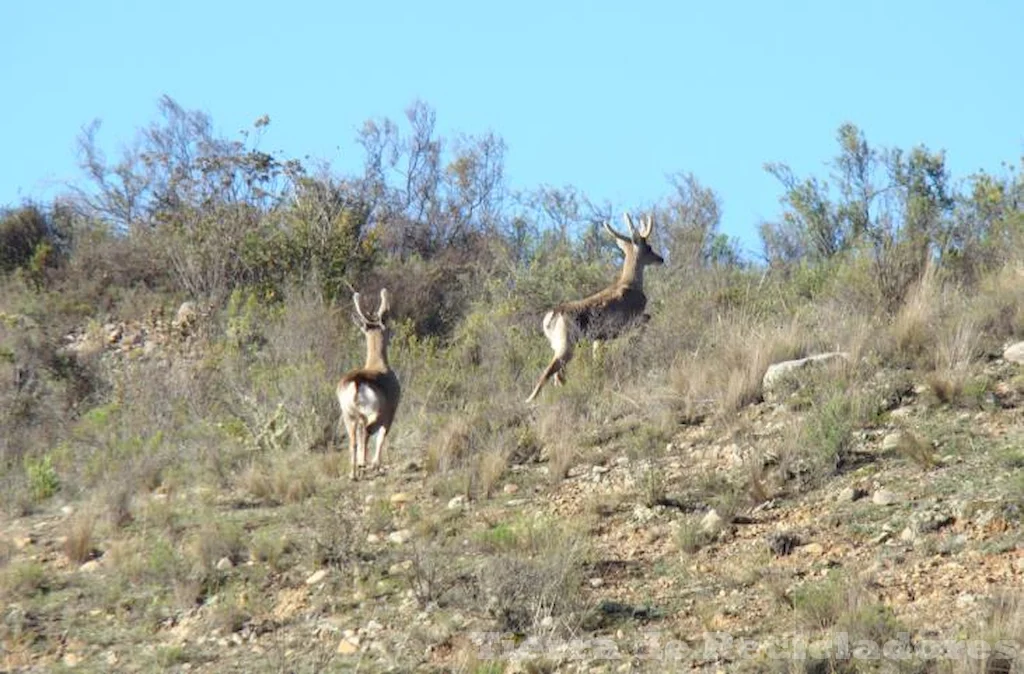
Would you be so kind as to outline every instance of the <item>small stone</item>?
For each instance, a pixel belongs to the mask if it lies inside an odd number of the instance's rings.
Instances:
[[[888,506],[896,504],[900,501],[900,497],[892,491],[883,488],[883,489],[876,490],[872,496],[872,501],[875,505]]]
[[[464,508],[466,504],[466,496],[462,494],[455,496],[448,501],[447,506],[448,510],[458,510]]]
[[[503,486],[502,491],[503,493],[509,495],[517,493],[519,489],[518,485],[514,483],[507,483]]]
[[[913,528],[909,526],[904,528],[900,534],[899,539],[905,542],[913,542],[919,537]]]
[[[70,652],[65,654],[62,660],[64,665],[68,667],[76,667],[81,661],[81,656]]]
[[[371,632],[377,632],[383,629],[383,625],[375,620],[371,619],[366,626],[366,631]]]
[[[337,653],[343,655],[352,655],[358,653],[358,646],[350,641],[349,639],[342,639],[336,650]]]
[[[98,559],[94,559],[86,562],[82,564],[79,568],[79,570],[85,573],[91,573],[97,571],[101,565]]]
[[[374,533],[368,534],[366,539],[367,543],[372,544],[378,544],[381,540],[380,536]]]
[[[722,529],[725,523],[723,518],[718,514],[716,510],[710,509],[702,519],[700,525],[701,530],[706,533],[712,534],[716,533]]]
[[[390,504],[400,506],[409,502],[411,499],[410,495],[404,492],[399,492],[394,494],[390,498]]]
[[[825,551],[824,547],[821,543],[813,542],[800,547],[800,549],[804,554],[817,557],[823,555]]]
[[[400,562],[391,565],[388,570],[388,574],[392,576],[397,576],[402,575],[410,571],[413,566],[413,561],[411,559]]]
[[[407,542],[411,539],[412,534],[409,529],[402,529],[390,533],[388,536],[388,541],[397,545],[401,545]]]
[[[603,586],[604,582],[602,578],[598,577],[593,577],[588,580],[590,586],[595,589]]]
[[[863,489],[852,487],[846,487],[840,491],[837,497],[837,502],[853,502],[859,500],[867,495],[867,491]]]
[[[892,451],[899,448],[904,439],[904,434],[901,430],[888,434],[882,439],[881,448],[884,451]]]
[[[229,557],[222,557],[215,565],[217,570],[227,570],[233,568],[234,564]]]
[[[14,546],[19,550],[23,550],[34,543],[35,539],[30,535],[28,536],[20,536],[13,539]]]
[[[319,583],[325,579],[327,575],[327,570],[321,569],[315,572],[308,577],[305,582],[308,585],[314,585]]]
[[[70,516],[70,515],[74,514],[75,510],[73,506],[69,505],[65,505],[60,508],[62,514],[66,516]]]

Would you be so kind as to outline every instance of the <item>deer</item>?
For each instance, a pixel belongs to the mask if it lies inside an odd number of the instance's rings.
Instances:
[[[390,367],[387,354],[390,331],[386,323],[390,312],[390,296],[385,288],[380,293],[380,304],[373,317],[367,317],[361,308],[359,292],[352,291],[355,310],[352,319],[366,339],[366,360],[363,367],[349,371],[338,382],[336,392],[341,411],[341,421],[344,425],[349,439],[350,465],[350,480],[357,481],[357,472],[365,467],[368,440],[376,433],[376,442],[371,467],[376,471],[380,469],[388,434],[395,419],[401,396],[401,386],[397,375]]]
[[[650,321],[650,316],[644,312],[647,300],[643,290],[644,269],[648,266],[664,264],[664,260],[650,245],[648,240],[653,230],[653,216],[647,216],[637,230],[629,213],[623,213],[630,237],[615,230],[607,220],[602,224],[625,256],[619,277],[613,284],[594,294],[579,300],[562,303],[547,312],[543,318],[542,329],[554,352],[554,357],[542,374],[526,402],[533,401],[550,378],[554,377],[555,385],[562,385],[565,380],[564,369],[573,356],[575,345],[583,339],[592,339],[595,352],[602,341],[613,339],[630,329]]]

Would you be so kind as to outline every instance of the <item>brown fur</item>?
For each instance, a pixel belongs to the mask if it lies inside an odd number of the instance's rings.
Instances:
[[[617,337],[629,328],[648,322],[649,316],[644,313],[647,299],[643,291],[643,271],[645,266],[663,264],[663,258],[651,248],[647,240],[653,229],[653,220],[649,217],[638,232],[634,227],[631,216],[624,214],[632,236],[628,237],[618,233],[607,222],[604,227],[615,239],[617,244],[624,254],[623,266],[618,280],[610,286],[583,299],[559,304],[545,315],[543,323],[544,332],[554,351],[554,357],[542,374],[526,402],[534,400],[547,381],[554,375],[556,385],[564,382],[564,366],[572,359],[575,345],[582,339],[590,339],[596,343]]]
[[[376,443],[372,467],[379,468],[390,429],[395,419],[401,396],[401,387],[397,375],[390,367],[387,356],[389,330],[385,322],[389,311],[389,301],[387,291],[382,289],[380,306],[375,317],[371,319],[365,316],[360,307],[358,293],[354,293],[353,299],[356,307],[356,323],[366,339],[366,359],[364,367],[347,372],[339,381],[336,391],[341,411],[341,421],[344,425],[349,438],[350,460],[350,478],[356,480],[358,469],[365,465],[366,447],[370,437],[377,433]]]

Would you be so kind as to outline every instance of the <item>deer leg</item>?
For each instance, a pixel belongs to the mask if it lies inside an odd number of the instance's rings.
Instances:
[[[545,317],[543,323],[543,331],[549,341],[554,352],[554,357],[542,374],[532,392],[525,402],[529,403],[534,400],[548,380],[554,375],[556,385],[561,385],[565,380],[564,367],[573,358],[573,342],[569,337],[569,325],[563,316],[550,312]]]
[[[386,445],[388,430],[387,426],[382,426],[379,430],[376,438],[374,455],[371,466],[375,469],[380,469],[384,449]]]
[[[357,422],[346,417],[343,420],[349,439],[350,469],[350,480],[357,480],[357,432],[358,434]]]
[[[562,385],[566,377],[563,369],[573,356],[573,352],[570,347],[564,354],[556,354],[539,379],[533,391],[525,402],[530,402],[534,400],[548,380],[553,376],[556,385]]]
[[[528,403],[534,400],[549,378],[555,374],[556,382],[561,382],[561,369],[564,365],[561,359],[556,356],[544,371],[541,376],[530,395],[526,401]]]
[[[368,428],[365,419],[360,419],[359,426],[359,436],[358,459],[357,464],[359,469],[363,469],[366,464],[367,445],[369,440]]]

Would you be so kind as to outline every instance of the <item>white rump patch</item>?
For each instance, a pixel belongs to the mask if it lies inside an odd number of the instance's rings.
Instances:
[[[361,387],[355,382],[348,382],[338,393],[339,403],[345,415],[350,418],[360,418],[368,425],[375,423],[379,416],[382,402],[376,391],[372,387],[366,386]]]
[[[556,314],[551,310],[545,316],[543,322],[543,330],[551,345],[556,354],[561,355],[565,354],[569,347],[568,340],[568,332],[566,320],[561,314]]]

